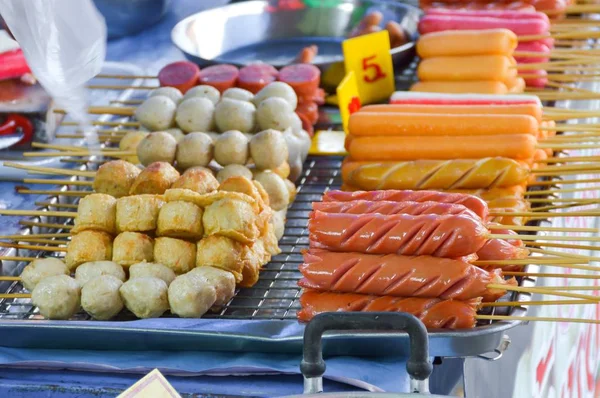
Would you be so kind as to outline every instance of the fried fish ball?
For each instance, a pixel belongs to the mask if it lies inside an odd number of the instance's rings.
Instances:
[[[296,197],[297,191],[296,185],[291,181],[288,179],[284,179],[284,183],[285,183],[289,193],[289,203],[293,203]]]
[[[265,204],[257,187],[251,180],[239,176],[235,176],[229,178],[221,183],[219,187],[219,191],[238,192],[249,196],[255,200],[258,205],[259,215],[258,213],[257,226],[261,232],[264,229],[271,216],[272,211],[269,206]]]
[[[174,279],[176,278],[176,274],[168,267],[162,264],[145,262],[141,262],[132,265],[129,267],[129,271],[130,279],[138,278],[143,277],[153,277],[161,279],[169,286]]]
[[[199,207],[192,203],[181,201],[167,202],[160,210],[157,223],[157,236],[164,236],[185,239],[200,239],[203,234],[202,218],[203,210]]]
[[[42,280],[51,276],[62,275],[69,275],[69,270],[65,263],[59,259],[51,257],[46,258],[41,258],[31,261],[24,269],[21,274],[21,281],[23,285],[28,291],[32,292],[36,285]]]
[[[255,180],[252,181],[256,187],[260,195],[262,200],[265,204],[266,205],[270,207],[269,197],[267,192],[264,188],[261,183]]]
[[[130,195],[151,194],[163,194],[180,176],[179,172],[170,164],[165,162],[156,162],[147,166],[137,177],[131,186],[129,193]]]
[[[166,237],[160,237],[155,239],[154,252],[154,258],[157,263],[161,263],[170,268],[177,274],[183,274],[189,271],[195,266],[196,254],[196,244],[183,240]]]
[[[280,176],[284,180],[288,178],[290,174],[291,171],[289,163],[285,160],[281,165],[276,168],[271,170],[273,172]]]
[[[144,261],[152,262],[154,258],[153,253],[153,239],[150,237],[144,234],[136,232],[121,232],[115,239],[113,243],[113,252],[112,261],[127,268],[129,265]]]
[[[157,131],[164,130],[170,127],[174,124],[177,108],[176,104],[170,97],[159,95],[158,95],[147,98],[135,111],[134,116],[142,125],[152,131]]]
[[[288,151],[287,144],[281,132],[271,129],[256,134],[250,141],[249,147],[250,149],[250,154],[257,168],[261,170],[275,169],[288,159]]]
[[[245,250],[244,245],[225,236],[212,235],[204,238],[197,243],[196,267],[203,267],[210,266],[230,272],[234,277],[236,282],[242,281],[242,272],[244,265],[244,256]]]
[[[116,205],[116,217],[117,231],[122,232],[128,231],[135,232],[143,232],[155,230],[157,225],[157,219],[161,208],[165,203],[162,196],[158,195],[153,195],[146,194],[142,195],[137,195],[119,198]]]
[[[188,189],[197,193],[202,194],[214,192],[218,187],[218,182],[210,170],[203,168],[194,168],[186,170],[172,185],[170,189]]]
[[[252,205],[245,201],[232,198],[224,198],[213,203],[205,208],[203,219],[204,230],[206,235],[218,235],[227,236],[242,243],[250,243],[258,237],[257,219],[257,215]]]
[[[163,131],[158,131],[149,134],[140,141],[136,149],[137,155],[141,163],[145,166],[147,166],[155,162],[165,162],[170,164],[174,163],[177,147],[177,141],[172,135]]]
[[[253,287],[258,281],[261,266],[269,260],[265,261],[268,256],[264,248],[262,240],[257,240],[245,250],[244,257],[244,266],[242,272],[242,280],[239,284],[240,287]]]
[[[232,130],[237,130],[243,133],[249,133],[253,131],[256,123],[256,109],[253,103],[226,98],[219,102],[215,109],[215,119],[218,129],[222,132]]]
[[[200,194],[189,189],[177,188],[173,188],[166,191],[164,197],[166,202],[181,201],[188,202],[196,204],[201,202],[203,195]]]
[[[149,97],[158,96],[165,96],[171,99],[175,104],[179,104],[184,97],[180,90],[174,87],[161,87],[151,91],[149,94]]]
[[[253,102],[254,95],[250,91],[243,89],[235,87],[225,90],[225,91],[222,96],[223,99],[226,98],[242,101],[251,102]]]
[[[281,132],[293,125],[293,117],[294,111],[285,99],[278,97],[269,97],[260,102],[260,103],[257,107],[256,118],[259,128],[263,130],[270,129],[274,129]]]
[[[217,298],[216,289],[206,279],[193,277],[188,274],[177,276],[177,278],[170,285],[168,291],[168,300],[171,308],[171,312],[185,318],[198,318],[204,315],[214,304]]]
[[[231,177],[236,176],[240,176],[246,178],[250,180],[253,178],[252,172],[245,166],[238,164],[231,164],[226,166],[218,172],[216,177],[218,182],[222,182]]]
[[[77,212],[77,216],[74,223],[73,233],[77,233],[84,230],[97,230],[112,234],[116,234],[116,207],[117,199],[109,195],[95,193],[87,196],[81,199],[78,205]]]
[[[177,147],[176,155],[177,167],[183,170],[196,166],[207,167],[213,158],[214,145],[212,139],[207,134],[200,132],[193,132],[186,135],[182,140]]]
[[[119,151],[136,152],[137,154],[137,148],[139,144],[149,133],[145,131],[130,131],[123,136],[119,142]],[[133,155],[122,158],[131,163],[139,165],[140,161],[137,155]]]
[[[215,106],[219,101],[221,96],[219,90],[211,86],[207,85],[200,85],[194,87],[187,91],[183,98],[186,100],[190,98],[205,98],[211,101]]]
[[[78,266],[75,272],[75,278],[82,287],[91,280],[103,275],[110,275],[118,279],[123,282],[126,280],[126,275],[122,266],[112,261],[97,261],[93,262],[84,263]]]
[[[285,224],[287,209],[274,212],[271,219],[271,222],[275,236],[279,241],[283,237],[285,229]]]
[[[124,305],[119,291],[124,281],[112,275],[101,275],[87,282],[81,289],[81,305],[84,311],[97,320],[108,320],[120,313]]]
[[[169,309],[168,296],[168,288],[166,283],[161,279],[153,277],[141,277],[139,278],[131,279],[124,283],[119,289],[121,296],[126,308],[130,310],[133,314],[139,318],[155,318],[160,316]]]
[[[69,269],[73,270],[82,263],[94,261],[110,261],[112,257],[112,237],[108,234],[103,232],[86,230],[73,235],[67,247],[67,253],[65,257],[65,262]]]
[[[216,299],[214,303],[214,307],[221,307],[229,302],[233,297],[235,293],[235,278],[232,273],[222,270],[222,269],[209,266],[202,267],[197,267],[192,270],[186,275],[192,277],[202,279],[215,288],[216,292]]]
[[[94,192],[107,194],[117,198],[123,197],[128,195],[134,182],[141,172],[141,170],[133,164],[123,160],[114,160],[103,164],[97,170],[93,184]]]
[[[214,124],[215,106],[212,101],[206,98],[193,97],[191,98],[185,99],[178,105],[175,118],[178,126],[185,132],[196,132],[211,131]]]
[[[80,309],[80,302],[81,290],[77,281],[69,276],[65,275],[55,275],[41,280],[32,291],[32,301],[34,305],[38,307],[41,314],[48,319],[64,320],[69,319]]]
[[[288,188],[282,178],[278,175],[269,171],[257,172],[254,177],[263,187],[268,194],[270,206],[272,209],[277,211],[286,209],[290,202],[290,196]]]
[[[230,130],[225,132],[215,141],[214,154],[215,161],[221,165],[226,166],[232,164],[236,164],[243,165],[247,162],[249,154],[249,142],[245,135],[238,131],[234,130]]]
[[[291,110],[295,110],[298,103],[298,99],[296,94],[293,88],[289,84],[282,82],[274,82],[269,84],[259,91],[254,98],[253,102],[258,107],[260,103],[268,98],[276,97],[281,98],[286,101],[289,105]]]
[[[171,128],[166,130],[165,131],[165,132],[172,136],[176,141],[179,144],[181,141],[185,136],[184,132],[181,129],[177,128]]]
[[[270,256],[277,255],[282,252],[278,245],[279,238],[277,236],[275,232],[274,224],[267,222],[267,226],[261,235],[260,239],[263,243],[264,248],[266,253]],[[270,261],[270,257],[264,262]]]

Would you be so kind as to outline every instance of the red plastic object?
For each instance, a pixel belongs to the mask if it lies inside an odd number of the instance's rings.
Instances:
[[[175,87],[185,94],[189,89],[197,85],[200,77],[200,68],[194,63],[187,61],[179,61],[167,65],[160,70],[158,77],[161,86],[166,87]]]
[[[24,56],[22,50],[18,49],[0,54],[0,80],[5,80],[9,79],[18,78],[27,73],[31,73]]]
[[[8,135],[17,133],[18,128],[22,130],[24,135],[23,139],[14,145],[24,144],[31,141],[33,137],[33,125],[29,119],[21,115],[15,114],[9,114],[5,119],[4,123],[0,124],[0,135]]]

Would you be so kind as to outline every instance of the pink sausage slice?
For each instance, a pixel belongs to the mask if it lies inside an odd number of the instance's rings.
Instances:
[[[160,70],[158,76],[161,87],[173,87],[178,89],[183,93],[187,92],[187,91],[198,84],[200,73],[200,68],[194,63],[187,61],[179,61],[167,65]]]
[[[222,93],[229,88],[235,87],[238,77],[238,70],[235,66],[227,64],[221,64],[208,67],[203,69],[200,74],[200,84],[212,86],[217,89]]]
[[[248,65],[240,69],[238,79],[238,87],[245,89],[255,94],[270,83],[275,81],[277,79],[278,73],[277,69],[270,65],[262,63]]]

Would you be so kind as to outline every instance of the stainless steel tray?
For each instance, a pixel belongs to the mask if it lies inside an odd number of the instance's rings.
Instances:
[[[295,320],[300,290],[295,282],[301,277],[297,269],[302,260],[301,251],[309,246],[306,225],[311,202],[318,201],[326,190],[340,187],[340,157],[310,157],[306,162],[297,197],[290,209],[284,237],[280,243],[282,253],[274,258],[263,270],[259,282],[252,288],[239,290],[234,298],[220,313],[208,315],[201,319],[181,319],[174,317],[144,320],[137,320],[125,311],[114,321],[106,322],[92,321],[82,312],[70,321],[44,321],[29,299],[0,299],[0,345],[12,347],[123,350],[209,350],[247,352],[301,353],[304,326]],[[469,330],[434,330],[430,332],[430,353],[435,356],[452,357],[472,356],[492,352],[500,345],[505,331],[518,325],[521,321],[491,322],[486,321]],[[332,333],[325,336],[325,353],[329,355],[384,355],[406,353],[408,349],[408,335],[381,333],[358,334],[351,336]],[[19,275],[25,262],[3,261],[2,268],[3,275]],[[24,292],[20,283],[3,282],[0,286],[1,291],[13,293]],[[39,256],[38,252],[10,249],[3,255]],[[529,295],[512,293],[505,298],[512,300],[529,301]],[[76,198],[60,196],[48,200],[63,203],[74,203]],[[525,307],[510,308],[510,315],[523,316],[527,311]],[[24,229],[24,233],[58,232],[58,229]],[[532,279],[521,280],[521,286],[532,286],[536,282]],[[507,308],[494,308],[496,314],[506,314]],[[45,222],[57,223],[59,219],[41,218]],[[537,266],[530,266],[529,271],[536,272]]]

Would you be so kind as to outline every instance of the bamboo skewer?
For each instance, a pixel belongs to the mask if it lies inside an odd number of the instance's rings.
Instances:
[[[579,323],[600,324],[600,320],[595,320],[576,318],[570,318],[548,317],[524,316],[516,316],[494,315],[476,315],[474,319],[483,320],[513,321],[527,321],[550,322],[564,322]]]
[[[35,245],[17,244],[8,243],[4,242],[0,242],[0,247],[29,250],[47,251],[60,252],[66,252],[67,248],[56,247],[42,246]]]
[[[35,257],[31,257],[13,256],[0,256],[0,261],[32,261],[37,259]]]
[[[591,245],[566,244],[562,243],[548,242],[526,242],[526,245],[531,246],[538,246],[558,248],[563,248],[581,250],[600,251],[600,247]]]
[[[540,264],[557,264],[561,265],[572,264],[579,265],[583,262],[587,262],[584,259],[559,257],[555,258],[550,257],[546,258],[539,256],[533,256],[521,259],[499,260],[478,260],[470,262],[475,265],[481,266],[494,265],[517,265]],[[599,270],[600,270],[600,267],[592,267]]]
[[[553,256],[584,259],[588,261],[600,261],[600,257],[596,257],[576,254],[557,251],[553,251],[549,250],[530,247],[527,249],[532,253],[536,253]]]
[[[492,238],[512,240],[533,241],[547,240],[552,241],[561,241],[572,242],[579,241],[596,242],[600,242],[600,237],[596,237],[592,236],[588,237],[574,236],[549,236],[527,235],[496,234],[489,234],[487,238]]]
[[[16,234],[12,235],[0,235],[0,240],[16,239],[29,238],[57,238],[68,237],[72,235],[69,233],[43,233],[41,234],[36,234],[20,235]]]
[[[510,301],[486,302],[480,304],[480,308],[493,307],[501,307],[524,306],[530,306],[537,305],[535,306],[552,305],[564,305],[587,304],[599,304],[595,301],[589,300],[541,300],[539,301]]]
[[[0,276],[0,281],[21,281],[21,277],[15,276]]]
[[[28,238],[24,234],[25,238],[21,239],[13,239],[10,241],[15,242],[22,242],[33,243],[44,244],[54,246],[66,245],[70,242],[66,240],[39,239],[37,238]]]
[[[529,212],[506,212],[490,211],[489,216],[499,217],[512,216],[518,217],[539,218],[564,217],[581,217],[600,216],[600,211],[589,211],[567,212],[537,212],[533,211]]]
[[[506,276],[511,276],[534,277],[552,277],[563,278],[584,279],[600,279],[600,275],[575,274],[548,273],[532,273],[516,271],[503,271],[502,274]]]
[[[576,188],[554,189],[549,190],[529,191],[525,192],[525,196],[534,196],[549,195],[562,193],[566,193],[585,192],[591,190],[600,190],[600,187],[594,186],[592,187]]]
[[[75,204],[74,204],[54,203],[41,201],[33,203],[37,206],[47,207],[64,208],[77,209],[79,205]]]
[[[88,89],[115,90],[127,90],[131,89],[140,90],[153,90],[161,87],[159,86],[140,86],[118,85],[99,85],[95,84],[93,85],[88,85],[87,87]]]
[[[19,223],[20,225],[32,227],[39,227],[57,229],[72,229],[74,225],[63,224],[51,223],[47,223],[35,221],[25,220],[20,220]]]
[[[97,121],[92,121],[91,124],[95,126],[105,126],[122,127],[120,126],[129,127],[137,127],[139,128],[141,126],[139,122],[117,122],[105,121],[101,121],[95,120]],[[80,125],[76,122],[70,122],[69,121],[61,123],[61,126],[78,126]]]
[[[3,293],[5,294],[0,294],[0,299],[17,299],[21,298],[28,299],[32,298],[30,293]]]
[[[135,112],[136,108],[134,107],[123,107],[101,106],[93,106],[88,108],[87,113],[90,114],[101,115],[106,114],[122,116],[133,116]],[[54,112],[61,114],[66,114],[66,111],[63,109],[55,109]],[[135,88],[134,86],[130,88]]]
[[[20,194],[34,194],[38,195],[59,196],[65,196],[84,197],[94,192],[92,191],[72,191],[50,190],[41,190],[23,189],[19,189],[16,191]]]
[[[582,202],[584,203],[577,202],[579,203],[570,203],[558,205],[549,205],[538,207],[533,208],[532,210],[537,213],[540,212],[547,212],[551,210],[566,209],[571,209],[575,207],[588,206],[596,204],[594,203],[588,203]],[[539,217],[533,217],[539,219],[541,218]]]
[[[91,177],[95,176],[96,172],[89,171],[75,170],[56,168],[44,167],[27,165],[23,165],[18,163],[10,162],[4,162],[4,166],[25,170],[31,171],[35,171],[44,174],[51,174],[71,176]]]
[[[36,216],[59,217],[64,217],[71,218],[76,217],[77,213],[75,212],[51,211],[39,210],[41,211],[33,210],[0,210],[0,215],[13,216]]]
[[[502,225],[493,225],[488,227],[489,230],[503,229],[507,229],[515,231],[535,231],[558,232],[583,232],[596,233],[600,232],[600,229],[596,228],[582,228],[560,227],[531,226],[524,226]]]
[[[547,287],[549,286],[545,286],[542,288],[552,291],[595,291],[600,290],[600,286],[553,286]]]
[[[550,290],[545,288],[533,287],[510,286],[499,284],[489,284],[486,288],[492,289],[496,289],[526,293],[535,293],[547,295],[555,295],[561,297],[576,298],[595,301],[600,303],[600,296],[593,296],[584,294],[563,292],[562,291]]]
[[[574,157],[566,156],[560,157],[551,157],[544,159],[537,160],[534,162],[541,163],[559,163],[580,162],[596,162],[600,161],[600,156],[572,156]],[[596,182],[600,181],[599,178]]]
[[[87,151],[81,150],[79,151],[70,151],[48,152],[24,152],[23,155],[25,157],[59,157],[76,156],[80,156],[101,155],[105,157],[126,157],[136,155],[136,152],[128,151],[98,151],[97,153],[93,151]]]
[[[24,179],[23,182],[27,184],[39,184],[56,185],[60,186],[64,185],[79,186],[93,186],[93,181],[70,180],[50,179]]]
[[[600,183],[600,178],[596,178],[592,179],[582,179],[562,180],[558,180],[536,181],[528,184],[528,186],[537,186],[560,185],[580,184],[587,183]]]

